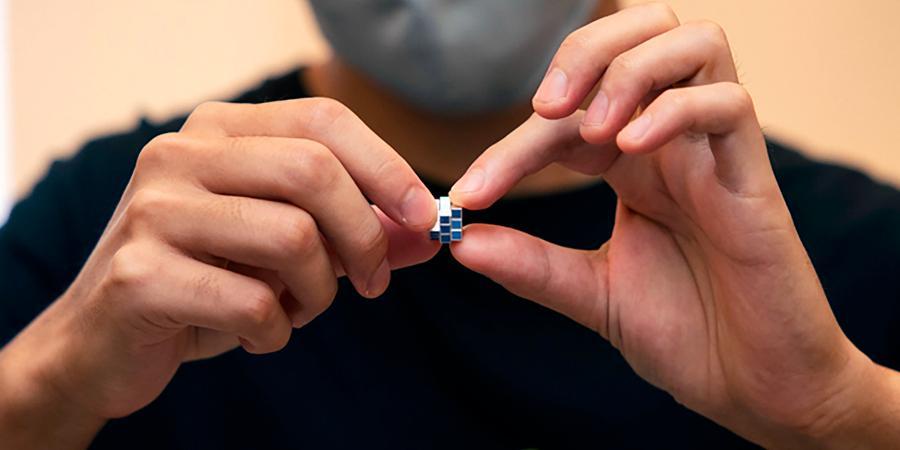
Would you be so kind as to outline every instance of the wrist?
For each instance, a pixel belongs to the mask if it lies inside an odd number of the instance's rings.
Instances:
[[[0,352],[0,439],[12,448],[85,448],[106,421],[91,413],[72,400],[73,396],[63,390],[62,378],[67,372],[66,365],[67,355],[65,338],[49,325],[58,321],[46,317],[53,313],[48,309]]]
[[[817,426],[807,429],[806,438],[813,444],[810,448],[825,449],[869,449],[894,448],[900,445],[900,430],[897,426],[900,421],[900,375],[896,372],[876,364],[860,353],[862,357],[859,369],[853,372],[852,384],[835,397],[831,399]]]

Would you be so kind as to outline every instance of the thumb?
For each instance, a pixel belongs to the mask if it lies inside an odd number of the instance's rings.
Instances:
[[[565,315],[587,327],[599,332],[605,330],[607,289],[606,278],[606,260],[604,252],[576,250],[555,245],[535,237],[509,228],[483,224],[474,224],[466,227],[464,240],[451,246],[452,255],[464,266],[493,280],[514,294],[531,300]]]

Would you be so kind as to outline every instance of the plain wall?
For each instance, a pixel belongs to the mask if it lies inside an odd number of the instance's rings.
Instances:
[[[140,115],[157,118],[188,111],[201,100],[226,98],[264,77],[328,54],[303,0],[158,0],[150,2],[127,2],[112,0],[10,0],[10,15],[13,158],[15,194],[23,195],[53,160],[75,151],[88,137],[133,126]],[[803,147],[811,154],[856,165],[887,180],[900,184],[900,152],[894,151],[900,141],[900,58],[896,49],[900,41],[900,0],[872,0],[857,2],[810,0],[777,1],[678,0],[670,2],[684,20],[707,18],[721,23],[729,34],[744,85],[752,92],[765,132]]]
[[[8,0],[0,0],[0,223],[4,223],[13,201],[12,156],[10,137],[10,130],[11,126],[10,113],[11,102],[9,96],[10,85],[9,80],[9,39]]]

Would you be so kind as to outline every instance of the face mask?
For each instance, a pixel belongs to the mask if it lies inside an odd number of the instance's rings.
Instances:
[[[310,0],[322,31],[340,58],[416,106],[437,113],[456,115],[499,110],[525,101],[534,93],[559,45],[568,34],[585,23],[597,5],[597,0]]]

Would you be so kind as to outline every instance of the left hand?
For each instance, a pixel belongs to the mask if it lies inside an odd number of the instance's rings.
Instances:
[[[884,384],[886,370],[875,365],[844,336],[835,319],[780,192],[768,158],[766,144],[749,95],[739,84],[729,46],[720,26],[706,22],[681,24],[668,6],[653,4],[628,9],[595,22],[571,34],[557,53],[534,102],[535,116],[478,158],[450,193],[455,202],[471,210],[489,207],[524,177],[554,162],[588,174],[602,174],[619,198],[614,231],[608,242],[595,252],[563,248],[507,228],[487,225],[467,226],[465,240],[453,246],[453,254],[462,264],[489,277],[516,294],[545,305],[600,333],[616,347],[640,376],[672,394],[678,401],[755,442],[770,446],[814,446],[827,437],[834,446],[876,408],[872,397]],[[578,107],[595,92],[586,113]]]

